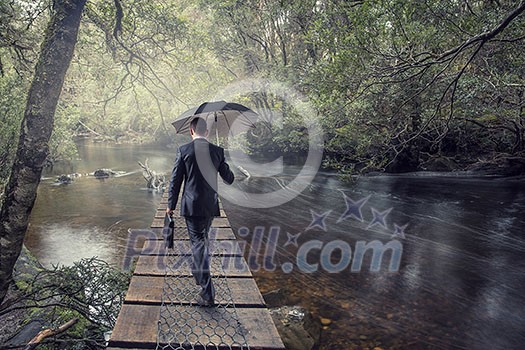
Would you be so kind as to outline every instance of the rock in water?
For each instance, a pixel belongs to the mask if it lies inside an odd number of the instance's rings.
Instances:
[[[105,178],[116,175],[117,173],[114,171],[110,169],[97,169],[94,173],[93,175],[97,178]]]
[[[283,305],[285,300],[287,296],[286,292],[281,289],[277,289],[265,293],[262,295],[268,307],[277,307]]]
[[[285,346],[286,350],[310,350],[318,347],[320,338],[321,326],[318,319],[314,318],[309,311],[302,307],[298,306],[286,306],[278,308],[270,309],[270,313]]]
[[[57,178],[56,182],[60,183],[61,184],[70,184],[73,180],[70,176],[66,175],[61,175]]]

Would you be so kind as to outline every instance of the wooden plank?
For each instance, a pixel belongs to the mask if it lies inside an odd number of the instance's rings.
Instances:
[[[154,218],[164,218],[166,214],[166,207],[162,208],[162,207],[156,210]],[[224,218],[227,217],[227,216],[224,210],[221,209],[220,212],[220,216],[218,216]],[[180,209],[177,207],[174,212],[178,217],[180,212]]]
[[[159,208],[166,208],[168,203],[168,198],[163,196],[159,204]],[[223,209],[223,206],[221,201],[219,199],[219,208],[222,209]],[[180,196],[178,202],[179,204],[180,202]]]
[[[225,217],[215,217],[212,223],[212,227],[231,227],[229,220]],[[164,226],[164,217],[160,218],[154,218],[154,219],[151,225],[151,228],[163,228]],[[176,217],[175,220],[175,227],[186,227],[184,219],[180,217]]]
[[[166,274],[166,269],[168,269],[167,275],[191,276],[191,256],[153,256],[141,255],[138,259],[135,267],[134,274],[137,275],[154,276],[158,275],[163,276]],[[252,277],[251,272],[244,258],[238,256],[230,257],[211,257],[211,272],[212,276],[245,277]]]
[[[158,240],[163,241],[162,228],[155,228],[151,229],[129,229],[128,250],[132,249],[137,252],[140,252],[146,240]],[[208,234],[208,238],[210,241],[219,240],[235,240],[236,238],[231,228],[212,228]],[[188,233],[186,227],[179,227],[174,229],[174,240],[189,240]]]
[[[228,308],[206,308],[194,306],[170,306],[167,310],[174,315],[180,315],[183,321],[192,318],[200,320],[199,324],[204,326],[191,328],[192,333],[196,339],[202,339],[201,343],[207,344],[210,340],[217,344],[221,344],[221,338],[214,336],[209,337],[206,333],[206,324],[220,321],[221,317],[229,324],[235,324],[238,332],[242,332],[248,346],[253,349],[285,349],[283,344],[267,309],[262,308],[236,308],[233,314]],[[157,346],[158,321],[162,306],[154,305],[146,305],[124,304],[118,318],[109,343],[109,347],[131,347],[152,349]],[[160,339],[159,344],[167,346],[168,339]],[[161,330],[160,335],[167,334],[171,336],[171,332]],[[177,325],[170,325],[170,327],[177,330]],[[218,349],[229,348],[228,344]],[[182,344],[170,343],[176,347]],[[240,349],[238,345],[233,349]],[[206,321],[208,318],[214,322]],[[231,320],[236,316],[237,320]]]
[[[260,347],[262,349],[280,349],[284,350],[285,348],[269,312],[267,309],[259,309],[237,308],[236,311],[242,326],[243,325],[248,330],[248,334],[246,336],[248,345],[253,349]]]
[[[115,347],[151,349],[156,349],[156,341],[160,311],[160,306],[142,306],[128,305],[124,304],[120,311],[108,345],[110,347]]]
[[[232,240],[236,239],[233,230],[229,227],[222,228],[212,227],[209,233],[209,239],[211,240],[215,239],[220,240]],[[174,238],[178,240],[189,240],[189,238],[186,227],[179,227],[174,229]],[[162,239],[162,228],[153,228],[148,231],[153,232],[152,236],[158,239]]]
[[[184,304],[190,304],[201,289],[196,285],[193,277],[189,277],[165,278],[161,276],[133,276],[131,280],[129,288],[125,298],[125,303],[160,304],[162,301],[162,294],[165,282],[169,284],[170,289],[181,291],[178,295],[172,295],[169,302]],[[250,278],[212,278],[216,292],[216,303],[223,305],[234,303],[237,307],[241,306],[264,307],[265,303],[254,280]]]
[[[177,227],[186,228],[186,222],[184,217],[181,217],[177,215],[173,217],[174,225],[177,229]],[[164,227],[165,217],[166,216],[161,216],[163,217],[154,217],[153,223],[152,223],[151,227],[162,228]]]
[[[190,240],[174,240],[173,249],[167,249],[164,241],[155,239],[156,240],[145,240],[141,254],[144,255],[165,255],[169,254],[178,255],[192,255]],[[240,243],[235,240],[209,240],[209,254],[213,256],[221,256],[225,255],[234,256],[242,256],[243,254],[245,242]]]

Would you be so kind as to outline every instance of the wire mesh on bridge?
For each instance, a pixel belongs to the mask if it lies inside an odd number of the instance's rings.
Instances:
[[[216,292],[216,305],[212,307],[199,307],[194,300],[199,293],[200,287],[195,282],[194,278],[180,272],[181,271],[191,271],[191,252],[188,246],[174,244],[174,248],[166,250],[164,283],[160,311],[156,350],[216,349],[250,349],[246,338],[247,330],[241,325],[225,270],[231,267],[232,260],[224,247],[216,246],[210,249],[210,268],[213,282]],[[175,237],[185,234],[185,229],[175,228]]]

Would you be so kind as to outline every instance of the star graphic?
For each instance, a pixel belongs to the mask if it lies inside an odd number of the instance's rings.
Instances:
[[[404,239],[406,238],[405,234],[405,230],[408,225],[409,224],[406,224],[402,226],[400,226],[394,223],[394,231],[392,235],[392,238],[399,238]]]
[[[367,227],[367,229],[373,226],[378,224],[384,228],[386,228],[386,224],[385,221],[386,217],[390,212],[393,208],[390,208],[382,212],[380,212],[374,208],[371,208],[372,214],[373,214],[373,218],[372,219]]]
[[[322,229],[324,231],[326,231],[326,227],[325,220],[331,212],[333,210],[329,210],[321,214],[318,214],[311,209],[310,210],[312,217],[312,221],[309,225],[305,230],[314,229],[312,228],[318,227]]]
[[[370,195],[361,199],[357,201],[354,201],[343,192],[341,191],[343,194],[347,209],[345,211],[339,218],[336,223],[343,221],[349,217],[353,216],[358,220],[362,222],[363,218],[361,210],[364,205],[369,199]]]
[[[301,232],[298,233],[294,235],[288,232],[286,232],[287,234],[287,241],[284,245],[284,247],[288,246],[289,245],[293,245],[298,248],[298,244],[297,240],[301,234]]]

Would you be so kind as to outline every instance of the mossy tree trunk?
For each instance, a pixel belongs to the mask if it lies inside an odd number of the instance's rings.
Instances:
[[[16,156],[0,209],[0,304],[4,299],[11,281],[13,268],[21,250],[30,215],[36,198],[37,188],[39,184],[44,163],[48,155],[49,149],[48,145],[53,129],[55,112],[67,70],[71,61],[76,43],[81,16],[86,0],[53,0],[53,14],[49,22],[29,93],[20,132],[20,136]]]

